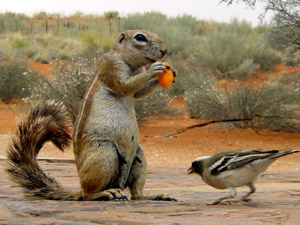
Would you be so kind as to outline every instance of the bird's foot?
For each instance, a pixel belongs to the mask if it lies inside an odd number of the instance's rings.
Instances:
[[[250,198],[242,198],[241,200],[245,202],[249,202],[253,200]]]
[[[207,205],[231,205],[232,203],[232,202],[228,200],[224,201],[216,200],[218,201],[216,201],[212,203],[207,203]]]

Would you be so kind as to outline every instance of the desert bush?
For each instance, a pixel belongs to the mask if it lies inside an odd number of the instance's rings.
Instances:
[[[205,63],[205,65],[210,71],[218,76],[218,78],[223,78],[244,79],[248,77],[251,73],[255,67],[255,66],[248,53],[249,53],[247,45],[247,38],[251,32],[251,25],[245,22],[240,22],[236,20],[232,20],[231,24],[224,24],[215,28],[208,33],[207,36],[203,37],[199,46],[199,56]],[[241,71],[239,70],[241,67]]]
[[[213,28],[204,36],[199,40],[198,53],[199,60],[203,61],[206,68],[213,74],[222,79],[226,78],[243,80],[252,75],[254,70],[260,68],[264,70],[270,70],[273,65],[280,62],[280,57],[275,50],[268,46],[267,41],[263,38],[263,34],[252,28],[250,23],[249,23],[235,19],[228,24],[222,24]]]
[[[36,61],[44,61],[49,62],[52,60],[72,60],[72,58],[75,54],[78,55],[83,56],[89,48],[88,44],[84,43],[80,39],[70,38],[55,37],[54,35],[44,35],[46,36],[37,37],[37,36],[32,39],[32,48],[28,49],[35,52],[31,58]],[[94,52],[98,51],[95,48]],[[27,57],[28,58],[29,53]]]
[[[252,119],[251,121],[231,123],[236,127],[249,128],[270,129],[275,130],[300,131],[299,102],[297,99],[298,93],[292,88],[288,88],[276,79],[264,84],[260,87],[254,87],[242,85],[232,90],[221,89],[217,87],[215,78],[207,77],[203,75],[194,82],[194,85],[186,91],[185,96],[187,107],[191,117],[208,120],[241,119]]]
[[[255,28],[248,39],[250,43],[251,48],[249,49],[249,53],[255,64],[259,65],[259,69],[262,71],[269,71],[273,70],[273,65],[281,63],[282,57],[280,53],[276,48],[272,47],[272,45],[268,37],[270,31],[269,27],[264,26],[260,26],[260,27]]]
[[[172,109],[169,105],[173,98],[167,91],[163,90],[161,88],[156,90],[148,96],[142,99],[138,100],[135,101],[135,107],[136,115],[138,122],[141,122],[146,120],[150,118],[155,118],[162,117],[165,115],[174,115],[178,112],[177,111],[176,109]]]
[[[285,65],[290,66],[300,66],[300,50],[295,50],[290,48],[286,48],[283,53],[284,55],[282,60]]]
[[[73,55],[75,54],[79,55],[86,51],[88,47],[88,45],[80,41],[73,38],[66,38],[56,37],[52,35],[46,35],[48,36],[43,36],[40,38],[35,38],[33,44],[35,43],[36,49],[36,54],[32,57],[35,61],[39,61],[44,60],[44,61],[57,60],[72,60]]]
[[[17,49],[21,49],[27,47],[28,45],[28,44],[25,40],[19,39],[15,39],[14,41],[13,39],[12,46]]]
[[[222,115],[226,112],[222,103],[224,98],[223,93],[219,90],[215,84],[216,81],[214,77],[208,76],[201,74],[194,74],[190,81],[189,89],[185,90],[185,101],[187,109],[191,118],[206,119],[220,119],[216,117],[227,118],[227,115]]]
[[[258,65],[259,65],[259,69],[262,71],[268,71],[272,70],[274,65],[276,64],[280,64],[282,60],[281,55],[274,49],[264,44],[260,46],[258,46],[256,47],[252,54],[253,62]]]
[[[48,63],[53,59],[66,60],[70,60],[74,54],[85,56],[89,54],[95,55],[97,49],[90,48],[89,44],[83,42],[79,39],[73,38],[66,38],[58,37],[54,35],[50,34],[46,35],[39,35],[27,36],[20,33],[13,33],[11,34],[7,34],[0,39],[0,50],[3,57],[5,59],[11,60],[15,58],[28,59]]]
[[[32,93],[30,97],[26,99],[27,102],[32,104],[34,102],[45,102],[50,99],[55,99],[55,100],[63,102],[67,109],[74,123],[80,106],[81,101],[84,95],[85,90],[88,83],[95,71],[98,62],[98,58],[88,59],[79,57],[75,61],[75,59],[70,62],[65,62],[61,61],[53,62],[51,73],[50,77],[39,76],[37,80],[32,80],[30,87],[31,93]]]
[[[157,12],[148,12],[143,14],[139,13],[129,14],[125,20],[123,22],[122,26],[123,30],[134,29],[141,29],[146,30],[155,29],[153,28],[157,26],[157,24],[164,24],[167,19],[168,19],[167,16],[161,13]]]
[[[89,30],[81,32],[82,38],[83,41],[87,43],[91,46],[95,48],[97,50],[102,50],[105,52],[107,52],[112,46],[117,35],[118,34],[110,34],[112,35],[106,34],[102,34],[104,33],[98,30]]]
[[[1,37],[3,38],[0,38],[0,61],[5,61],[9,60],[9,59],[11,56],[11,51],[12,47],[8,44],[8,39],[7,41],[5,37]]]
[[[34,75],[34,72],[31,71],[20,63],[18,62],[7,62],[9,63],[5,63],[0,66],[0,97],[3,102],[7,104],[14,98],[22,98],[27,96],[30,94],[29,89],[29,82],[28,78]]]

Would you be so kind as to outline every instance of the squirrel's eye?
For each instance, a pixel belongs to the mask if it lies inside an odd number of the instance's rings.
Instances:
[[[147,42],[147,41],[146,37],[142,34],[138,34],[134,37],[137,41],[146,42]]]

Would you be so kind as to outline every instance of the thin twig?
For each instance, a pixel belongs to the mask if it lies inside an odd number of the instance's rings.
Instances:
[[[254,119],[252,118],[248,118],[246,119],[233,119],[217,120],[213,120],[202,123],[192,125],[178,130],[172,133],[164,135],[164,137],[169,137],[174,135],[177,134],[181,133],[194,128],[202,127],[210,125],[216,123],[234,122],[246,121],[250,121]]]

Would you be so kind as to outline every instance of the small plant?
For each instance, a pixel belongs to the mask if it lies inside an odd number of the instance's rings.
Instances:
[[[0,66],[0,97],[3,102],[7,104],[14,98],[22,98],[27,96],[30,94],[29,87],[29,77],[33,76],[35,74],[27,68],[21,65],[21,63],[17,62],[10,62],[4,64]]]

